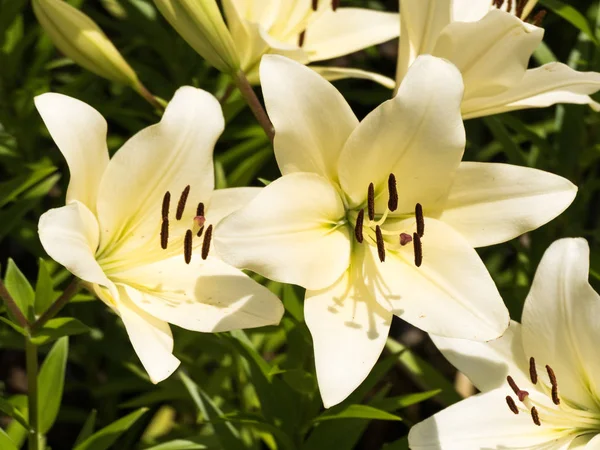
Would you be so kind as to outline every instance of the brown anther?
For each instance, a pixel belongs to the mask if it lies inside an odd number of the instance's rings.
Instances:
[[[516,8],[515,12],[515,16],[518,18],[522,19],[523,17],[524,8],[527,2],[527,0],[517,0]]]
[[[336,11],[340,4],[340,0],[332,0],[332,7],[333,11]]]
[[[213,226],[209,225],[204,236],[201,252],[201,256],[203,260],[207,259],[209,253],[212,235]]]
[[[519,412],[518,408],[512,397],[508,396],[506,396],[506,401],[510,409],[514,414],[518,414]]]
[[[374,184],[372,183],[371,182],[368,188],[368,216],[371,221],[375,219],[375,203]]]
[[[540,426],[541,426],[541,423],[538,412],[535,406],[533,406],[531,410],[531,416],[533,421],[535,425]]]
[[[413,239],[411,235],[407,233],[401,233],[400,236],[400,245],[404,246],[411,242],[412,242]]]
[[[197,207],[196,214],[196,216],[204,216],[205,214],[205,207],[203,202],[199,202]]]
[[[531,22],[534,25],[539,27],[542,23],[547,13],[547,11],[545,10],[541,10],[534,16]]]
[[[416,267],[420,267],[422,263],[423,257],[422,249],[422,245],[420,237],[417,233],[413,233],[414,258]]]
[[[375,230],[376,232],[376,238],[378,254],[380,261],[383,262],[385,261],[385,246],[383,236],[381,229],[379,225],[377,225]]]
[[[530,357],[529,364],[529,372],[531,381],[533,384],[537,384],[538,378],[537,369],[536,371],[535,361],[534,357]]]
[[[549,377],[552,388],[551,392],[552,400],[555,405],[559,405],[560,403],[560,399],[558,393],[558,388],[556,376],[553,370],[550,366],[546,365],[546,369]]]
[[[164,195],[162,205],[162,213],[161,218],[164,218],[162,219],[168,218],[170,205],[170,201],[171,195],[169,191],[167,191]]]
[[[184,242],[184,259],[187,265],[191,262],[192,252],[192,232],[191,230],[187,230],[185,235]]]
[[[391,212],[395,211],[398,207],[398,194],[396,180],[395,176],[393,173],[389,175],[388,182],[388,191],[389,195],[388,204],[388,208]]]
[[[552,400],[555,405],[559,405],[560,403],[560,398],[558,394],[558,390],[557,386],[553,386],[551,392]]]
[[[507,12],[509,12],[510,13],[512,9],[512,0],[508,0],[507,8]]]
[[[424,235],[424,226],[425,228],[423,213],[422,205],[418,202],[415,206],[415,214],[417,229],[417,233],[419,237],[423,237]]]
[[[364,213],[364,209],[361,209],[358,214],[357,217],[355,227],[355,236],[358,243],[362,243],[364,239],[363,235]]]
[[[190,185],[187,185],[182,192],[179,199],[176,212],[176,219],[180,221],[183,216],[183,214],[185,209],[186,203],[190,190]]]
[[[160,235],[161,246],[162,250],[167,249],[168,244],[169,230],[169,219],[165,216],[162,221]]]
[[[521,391],[518,387],[516,383],[513,378],[509,375],[508,377],[507,375],[507,381],[509,385],[515,394],[515,395],[519,396],[519,394]]]
[[[299,47],[303,47],[305,39],[306,31],[307,30],[305,30],[301,32],[298,39],[298,45]]]
[[[312,7],[313,11],[316,11],[318,8],[318,1],[320,0],[312,0]]]

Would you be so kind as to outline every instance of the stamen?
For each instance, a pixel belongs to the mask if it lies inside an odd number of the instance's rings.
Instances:
[[[393,212],[397,209],[398,205],[398,194],[395,175],[393,173],[389,175],[388,182],[388,190],[389,194],[388,205],[388,209]]]
[[[420,267],[422,263],[423,257],[422,248],[422,244],[420,238],[420,237],[417,233],[413,233],[413,239],[414,253],[415,263],[416,267]]]
[[[529,364],[529,370],[530,378],[533,384],[537,384],[538,378],[537,372],[535,364],[535,360],[534,357],[530,357]]]
[[[187,265],[191,262],[192,252],[192,232],[191,230],[187,230],[185,235],[184,242],[184,258]]]
[[[541,422],[540,421],[538,412],[535,406],[534,405],[531,409],[531,416],[533,421],[535,425],[540,426],[541,426]]]
[[[552,400],[555,405],[559,405],[560,403],[560,399],[558,395],[558,388],[556,376],[553,370],[550,366],[546,365],[546,369],[551,383],[552,388],[551,392]]]
[[[509,385],[517,397],[518,397],[519,401],[523,402],[529,394],[528,392],[520,389],[519,388],[514,380],[511,376],[507,376],[507,381]]]
[[[199,216],[204,216],[205,214],[205,207],[203,202],[200,202],[197,207],[196,215]]]
[[[508,0],[507,8],[507,12],[509,12],[510,13],[512,9],[512,0]]]
[[[336,11],[340,4],[340,0],[332,0],[332,8],[334,12]]]
[[[169,221],[168,217],[164,217],[162,221],[160,236],[161,244],[161,248],[164,249],[162,250],[167,249],[168,244],[169,230]]]
[[[375,217],[375,203],[374,186],[371,182],[368,188],[368,214],[369,220],[373,221]]]
[[[306,30],[305,30],[300,33],[298,41],[298,46],[302,48],[305,40]]]
[[[168,218],[170,205],[170,201],[171,195],[169,191],[167,191],[164,195],[162,205],[162,218]]]
[[[358,243],[362,243],[364,239],[363,235],[364,213],[364,209],[361,209],[358,214],[355,226],[355,236]]]
[[[517,0],[516,10],[515,12],[515,16],[522,19],[524,8],[527,2],[527,0]]]
[[[511,411],[512,411],[516,416],[519,412],[518,408],[511,396],[506,396],[506,401]]]
[[[406,233],[401,233],[400,236],[400,245],[404,246],[411,242],[412,242],[413,239],[411,235]]]
[[[206,260],[209,253],[210,246],[212,235],[213,226],[209,225],[204,236],[204,238],[201,251],[201,256],[203,260]]]
[[[422,205],[418,202],[415,207],[415,216],[417,224],[417,233],[419,237],[423,237],[424,235],[424,225],[425,227],[424,221]]]
[[[318,0],[312,0],[312,7],[313,11],[316,11],[318,8]]]
[[[204,228],[203,226],[205,222],[205,207],[203,202],[200,202],[197,207],[196,213],[196,217],[194,219],[199,226],[200,228],[197,233],[197,236],[201,238]],[[204,219],[200,224],[200,222],[199,218],[203,218]]]
[[[181,194],[177,207],[176,214],[176,219],[180,221],[183,215],[186,203],[190,190],[190,185],[187,185]]]
[[[381,262],[385,262],[385,247],[382,233],[381,229],[379,225],[377,225],[375,230],[376,232],[376,238],[378,253],[379,258]]]
[[[540,26],[542,23],[547,13],[547,11],[545,10],[541,10],[535,15],[531,22],[532,24],[536,26]]]

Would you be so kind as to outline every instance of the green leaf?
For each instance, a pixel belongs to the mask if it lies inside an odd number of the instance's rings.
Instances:
[[[55,421],[60,408],[62,398],[69,343],[67,337],[62,337],[54,344],[43,363],[40,370],[38,380],[39,392],[40,432],[45,435],[51,428]]]
[[[427,400],[437,395],[442,391],[440,389],[430,391],[387,398],[377,402],[373,402],[372,405],[373,406],[386,411],[393,411],[407,407]]]
[[[20,334],[27,337],[27,333],[24,328],[23,328],[12,321],[11,320],[4,317],[0,316],[0,321],[11,327],[14,330]]]
[[[13,298],[15,302],[23,314],[30,320],[34,319],[34,304],[35,294],[33,289],[29,282],[22,272],[19,269],[13,260],[9,258],[4,281],[7,289]]]
[[[106,450],[110,448],[114,442],[136,422],[147,410],[147,408],[141,408],[135,411],[103,428],[89,437],[81,443],[76,446],[73,450]]]
[[[206,449],[209,448],[202,444],[194,442],[193,440],[181,439],[175,440],[163,443],[148,448],[145,450],[199,450]]]
[[[326,411],[319,416],[312,420],[314,423],[328,420],[351,419],[372,419],[394,421],[401,421],[401,418],[385,411],[366,405],[353,404],[342,408],[332,408]]]
[[[31,340],[35,345],[42,345],[62,337],[90,332],[90,328],[77,319],[69,317],[61,317],[49,320],[36,334]]]
[[[38,264],[39,265],[35,291],[35,310],[36,314],[43,314],[52,303],[56,297],[57,292],[53,288],[53,282],[44,259],[40,258]]]
[[[204,418],[211,423],[218,438],[223,448],[230,450],[245,450],[245,446],[241,438],[238,430],[229,422],[224,422],[217,420],[225,417],[223,413],[215,403],[210,398],[207,394],[203,392],[195,382],[187,376],[184,372],[180,371],[179,375],[184,385]]]
[[[18,448],[14,442],[8,435],[5,431],[0,428],[0,448],[3,450],[18,450]]]
[[[408,441],[408,437],[406,436],[402,438],[391,443],[385,444],[382,449],[383,450],[409,450]]]
[[[0,411],[14,419],[27,429],[29,429],[28,421],[24,415],[10,402],[0,397]]]
[[[97,409],[92,409],[81,429],[79,434],[77,437],[74,445],[76,446],[83,442],[92,435],[95,425],[97,414]]]
[[[540,4],[549,9],[559,16],[563,18],[589,37],[595,44],[598,44],[597,39],[586,17],[573,7],[558,0],[540,0]]]

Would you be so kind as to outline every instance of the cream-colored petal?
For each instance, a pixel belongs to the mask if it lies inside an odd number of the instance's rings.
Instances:
[[[412,450],[479,450],[526,449],[555,450],[554,444],[559,440],[569,442],[576,436],[565,436],[565,432],[559,432],[544,426],[539,427],[534,424],[529,414],[521,413],[516,415],[508,409],[505,397],[510,394],[506,389],[500,388],[492,391],[474,396],[453,405],[412,427],[409,433],[409,445]]]
[[[439,36],[432,54],[450,61],[462,72],[465,88],[464,101],[477,97],[497,95],[510,88],[520,81],[525,74],[530,57],[543,38],[544,30],[522,21],[509,13],[493,9],[478,22],[456,22],[445,27]]]
[[[600,297],[588,283],[589,261],[589,246],[583,238],[569,238],[556,241],[548,248],[539,265],[530,291],[524,306],[522,323],[524,348],[528,356],[534,356],[539,365],[550,365],[555,372],[558,382],[560,395],[585,407],[593,408],[600,392],[600,385],[597,374],[600,373],[600,360],[597,353],[597,344],[600,340]]]
[[[400,197],[398,213],[414,211],[415,203],[420,202],[427,211],[440,209],[445,200],[464,151],[465,135],[460,109],[463,87],[461,75],[455,67],[446,61],[430,56],[421,56],[415,62],[404,80],[396,97],[380,105],[363,120],[349,138],[340,156],[339,167],[340,183],[352,206],[365,204],[369,183],[374,182],[376,194],[386,190],[389,174],[394,173],[398,182]],[[387,194],[380,196],[380,202],[387,203]]]
[[[107,277],[95,258],[95,254],[98,244],[99,235],[98,224],[95,217],[84,204],[75,201],[65,206],[49,210],[41,216],[38,225],[38,232],[42,245],[50,257],[65,267],[76,276],[87,282],[101,285],[110,289],[113,296],[118,299],[118,294],[114,285]]]
[[[540,170],[497,163],[462,162],[458,170],[454,183],[440,219],[447,223],[464,236],[473,247],[481,247],[504,242],[537,228],[555,218],[571,204],[577,192],[577,187],[565,178]]]
[[[538,108],[550,106],[559,103],[586,104],[593,103],[588,95],[597,92],[600,88],[600,74],[595,72],[578,72],[561,63],[553,62],[534,69],[528,70],[522,80],[512,88],[498,95],[489,97],[472,98],[465,101],[462,107],[463,115],[465,119],[490,115],[508,111],[530,108]]]
[[[328,66],[316,66],[312,65],[308,67],[313,70],[329,81],[333,81],[350,78],[371,80],[389,89],[395,89],[395,80],[380,74],[359,69],[342,67]]]
[[[178,367],[181,362],[172,354],[173,348],[173,339],[169,325],[165,322],[154,317],[137,307],[128,296],[128,290],[123,286],[119,286],[120,299],[117,311],[122,319],[131,342],[135,351],[153,383],[158,383],[169,377]]]
[[[490,11],[492,0],[452,0],[452,22],[474,22],[481,19]]]
[[[347,226],[341,224],[345,217],[344,205],[334,187],[325,178],[309,173],[294,173],[282,177],[265,187],[262,192],[243,208],[227,217],[215,228],[214,241],[217,252],[224,260],[235,267],[249,269],[274,280],[286,283],[297,284],[308,289],[322,289],[334,283],[348,267],[351,243]]]
[[[228,215],[240,209],[245,206],[261,192],[261,188],[257,187],[240,187],[236,188],[219,189],[213,192],[211,197],[210,202],[207,206],[206,215],[207,222],[211,223],[215,225]]]
[[[510,325],[502,337],[488,342],[480,342],[463,339],[456,339],[430,335],[431,339],[449,362],[468,377],[478,390],[485,392],[506,385],[507,376],[510,375],[521,389],[528,390],[530,385],[528,360],[523,351],[521,324],[511,321]]]
[[[381,305],[409,323],[425,331],[443,336],[480,341],[488,341],[500,337],[509,326],[509,314],[488,271],[476,252],[466,240],[449,226],[435,219],[425,218],[425,235],[421,238],[423,259],[421,266],[416,268],[413,247],[409,244],[395,251],[387,251],[385,262],[380,262],[376,248],[371,245],[365,255],[364,268],[365,288],[370,289]],[[409,233],[414,232],[414,218],[397,223],[397,229]]]
[[[304,306],[305,319],[313,339],[317,377],[320,393],[326,408],[336,405],[348,397],[365,379],[377,361],[387,339],[392,318],[392,314],[384,309],[369,295],[355,288],[361,284],[355,285],[351,273],[347,272],[332,286],[319,291],[307,291]]]
[[[338,8],[335,12],[331,10],[325,12],[309,25],[306,31],[303,48],[309,53],[311,61],[319,61],[339,57],[398,37],[400,33],[400,16],[396,13],[390,13],[360,8]]]
[[[294,172],[312,172],[333,180],[337,179],[336,167],[341,149],[348,138],[359,122],[347,103],[337,89],[312,70],[298,63],[280,56],[266,55],[261,62],[261,82],[267,110],[276,131],[274,144],[276,157],[281,171],[284,175]]]
[[[125,286],[132,301],[141,309],[158,319],[190,330],[204,332],[216,332],[278,324],[284,312],[282,304],[274,294],[242,272],[211,256],[205,262],[199,255],[193,254],[191,264],[185,264],[183,254],[152,264],[131,269],[114,275],[114,279]]]
[[[166,110],[160,122],[141,131],[124,144],[109,163],[101,183],[98,199],[98,213],[101,235],[100,252],[103,257],[122,260],[140,254],[142,248],[149,243],[155,248],[160,243],[161,212],[164,193],[171,192],[170,221],[171,235],[176,234],[174,227],[186,228],[192,225],[198,203],[210,199],[214,184],[212,157],[214,145],[224,127],[224,120],[219,103],[210,93],[191,87],[183,87],[178,90]],[[182,221],[175,220],[175,211],[181,194],[187,185],[191,186]]]
[[[54,93],[46,93],[34,98],[35,105],[53,139],[65,158],[69,167],[70,175],[70,180],[66,196],[66,202],[77,201],[82,203],[95,214],[98,188],[103,174],[109,161],[109,156],[106,141],[107,125],[105,120],[100,113],[90,106],[83,102],[65,95]]]
[[[396,79],[398,86],[406,75],[409,68],[419,55],[432,53],[440,33],[451,21],[452,0],[400,0],[400,6],[401,32],[402,36],[400,40]]]

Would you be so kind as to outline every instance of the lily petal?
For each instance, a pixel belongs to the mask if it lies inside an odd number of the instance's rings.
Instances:
[[[463,162],[458,169],[454,183],[440,220],[446,222],[465,237],[473,247],[481,247],[504,242],[537,228],[553,219],[563,212],[574,200],[578,188],[568,180],[550,173],[535,169],[496,163]]]
[[[497,95],[519,82],[525,74],[530,57],[542,40],[544,33],[543,29],[524,22],[508,13],[494,9],[477,22],[454,22],[445,27],[439,37],[432,54],[452,62],[462,73],[465,86],[464,101],[475,97]]]
[[[500,337],[509,326],[509,314],[488,271],[476,252],[464,237],[442,222],[434,219],[425,218],[425,234],[422,239],[423,257],[421,267],[415,267],[413,248],[408,245],[397,251],[389,251],[384,262],[380,262],[375,248],[369,245],[370,251],[365,256],[364,266],[366,287],[371,289],[380,304],[404,320],[425,331],[442,336],[479,341],[488,341]],[[414,230],[414,218],[397,223],[398,230]]]
[[[483,18],[490,10],[492,1],[490,0],[452,0],[452,22],[474,22]]]
[[[451,22],[452,0],[401,0],[400,5],[401,33],[397,71],[397,84],[399,85],[413,63],[418,56],[424,54],[431,54],[442,29]]]
[[[82,203],[95,214],[98,188],[102,177],[109,161],[109,156],[106,142],[107,128],[107,123],[100,113],[85,103],[65,95],[54,93],[46,93],[34,98],[35,105],[56,144],[65,158],[69,167],[70,175],[70,180],[66,196],[67,203],[78,201]]]
[[[107,277],[95,258],[95,252],[98,245],[99,230],[96,218],[84,204],[75,201],[65,206],[49,210],[40,217],[38,231],[42,245],[50,257],[65,267],[76,276],[85,281],[107,287],[115,298],[119,297],[114,285]]]
[[[523,310],[523,340],[526,354],[534,356],[540,365],[549,365],[554,370],[559,384],[560,394],[584,407],[595,408],[593,399],[600,393],[600,386],[597,378],[600,368],[600,361],[597,357],[597,343],[600,339],[600,324],[597,319],[600,315],[600,297],[588,283],[589,263],[589,248],[585,240],[571,238],[556,241],[548,248],[539,265]]]
[[[329,81],[333,81],[350,78],[371,80],[389,89],[395,89],[395,80],[380,74],[359,69],[342,67],[328,66],[316,66],[312,65],[308,67],[313,70]]]
[[[215,225],[228,215],[240,209],[245,206],[261,192],[262,188],[256,187],[239,187],[235,188],[220,189],[216,190],[212,193],[206,214],[207,221]]]
[[[338,8],[335,12],[331,10],[325,11],[313,22],[307,28],[305,41],[303,47],[309,54],[311,61],[318,61],[330,59],[355,52],[362,49],[391,40],[399,36],[400,32],[400,16],[396,13],[390,13],[359,8]]]
[[[155,318],[137,307],[128,297],[128,293],[131,289],[119,285],[120,300],[117,310],[122,319],[134,349],[153,383],[158,383],[169,377],[177,368],[181,362],[172,355],[173,346],[173,339],[169,325],[165,322]]]
[[[365,379],[377,361],[387,339],[392,318],[392,314],[384,309],[369,295],[365,295],[354,283],[350,273],[346,272],[333,286],[319,291],[307,291],[304,306],[305,320],[313,338],[317,376],[320,393],[326,408],[336,405],[348,397]]]
[[[274,144],[277,161],[283,175],[295,172],[312,172],[333,180],[337,180],[336,166],[342,146],[359,122],[339,91],[315,72],[298,63],[280,56],[267,55],[262,58],[261,69],[261,82],[267,110],[276,131]]]
[[[340,184],[354,208],[366,202],[368,185],[373,181],[376,193],[386,188],[389,174],[394,173],[398,182],[398,188],[401,193],[398,213],[413,211],[416,203],[420,202],[429,211],[439,209],[445,200],[464,151],[465,134],[460,112],[463,87],[461,75],[453,65],[438,58],[426,55],[419,57],[411,67],[395,98],[380,105],[364,119],[350,136],[340,156],[339,167]],[[387,204],[387,197],[379,199]]]
[[[467,119],[527,108],[538,108],[550,106],[559,103],[586,104],[592,104],[593,102],[588,95],[600,91],[600,74],[595,72],[578,72],[561,63],[553,62],[534,69],[528,70],[522,80],[515,86],[498,95],[487,97],[466,99],[462,106],[463,117]]]
[[[449,362],[468,377],[478,390],[485,392],[506,385],[506,379],[509,374],[521,389],[529,390],[530,382],[528,371],[528,360],[523,351],[521,324],[511,321],[510,325],[502,337],[489,342],[479,342],[462,339],[447,338],[434,335],[430,335],[431,339]]]
[[[256,282],[239,270],[228,265],[216,258],[210,257],[205,261],[195,254],[190,264],[185,263],[182,255],[162,261],[139,267],[114,275],[114,279],[127,287],[129,298],[142,310],[158,319],[192,331],[209,332],[216,332],[278,324],[284,312],[280,300],[268,289]]]
[[[500,388],[489,392],[473,396],[449,407],[420,423],[412,427],[409,433],[409,445],[412,450],[467,450],[523,448],[533,449],[556,450],[561,447],[553,446],[560,441],[564,444],[573,440],[575,436],[567,436],[548,427],[539,427],[534,424],[529,416],[525,414],[514,415],[509,409],[506,403],[507,389]]]
[[[224,219],[215,229],[215,243],[218,254],[228,263],[239,268],[246,268],[277,281],[299,285],[311,289],[322,289],[334,283],[348,267],[351,244],[347,227],[339,225],[345,215],[344,205],[335,189],[325,178],[309,173],[294,173],[278,179],[264,188],[262,192],[246,206]]]
[[[173,216],[180,195],[188,184],[192,186],[184,211],[185,223],[171,219],[171,228],[178,224],[185,230],[192,222],[198,202],[209,200],[214,184],[212,158],[213,148],[224,127],[224,120],[219,103],[212,95],[199,89],[184,87],[178,90],[168,106],[160,123],[146,128],[127,141],[111,160],[102,179],[98,199],[98,212],[101,234],[100,253],[114,255],[115,251],[119,251],[119,259],[124,260],[128,252],[139,253],[140,247],[150,242],[157,246],[161,220],[161,206],[165,192],[169,191],[172,197],[171,212]]]

